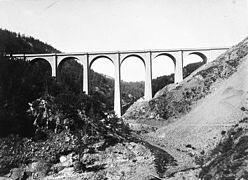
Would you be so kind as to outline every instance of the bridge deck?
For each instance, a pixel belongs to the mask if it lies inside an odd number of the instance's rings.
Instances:
[[[108,51],[90,52],[78,52],[64,53],[66,52],[58,53],[52,53],[34,54],[14,54],[11,56],[17,57],[24,56],[29,57],[33,57],[33,56],[37,57],[42,56],[55,56],[53,55],[62,56],[66,56],[86,55],[90,55],[107,54],[115,54],[119,53],[122,54],[139,53],[145,53],[150,52],[154,53],[165,52],[170,52],[187,51],[201,51],[218,50],[226,50],[230,48],[230,47],[207,47],[203,48],[188,48],[170,49],[163,49],[145,50],[133,50],[115,51]],[[7,56],[10,56],[8,53]]]

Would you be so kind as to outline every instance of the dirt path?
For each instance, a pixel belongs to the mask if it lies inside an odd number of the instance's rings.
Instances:
[[[160,146],[177,160],[180,165],[179,169],[194,167],[196,166],[193,160],[196,155],[205,154],[215,147],[222,137],[222,134],[244,117],[244,113],[241,108],[247,108],[248,96],[247,92],[248,90],[248,56],[244,60],[238,68],[237,72],[230,77],[219,84],[218,85],[213,93],[207,96],[196,105],[192,111],[183,117],[165,127],[159,129],[154,133],[147,134],[148,141],[152,141]]]

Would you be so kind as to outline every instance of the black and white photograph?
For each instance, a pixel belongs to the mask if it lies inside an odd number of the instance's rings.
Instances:
[[[248,180],[248,0],[0,0],[0,180]]]

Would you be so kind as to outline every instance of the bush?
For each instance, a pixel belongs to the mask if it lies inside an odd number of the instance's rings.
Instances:
[[[22,136],[33,136],[35,131],[40,128],[47,128],[57,132],[64,129],[72,130],[76,128],[84,128],[86,123],[85,116],[97,122],[98,120],[106,118],[106,112],[113,108],[110,104],[111,99],[104,95],[106,93],[95,92],[90,96],[86,95],[80,89],[76,91],[75,88],[68,88],[71,87],[77,87],[75,84],[79,82],[71,77],[69,77],[70,82],[61,82],[57,83],[55,79],[48,73],[43,73],[48,69],[37,62],[32,63],[19,59],[10,59],[0,55],[0,136],[6,136],[10,134],[18,134]],[[29,114],[27,112],[29,108]]]
[[[30,122],[26,115],[26,112],[28,108],[28,103],[43,95],[48,90],[47,85],[47,81],[54,81],[51,77],[44,76],[40,71],[38,67],[34,66],[30,63],[23,60],[17,59],[9,59],[3,56],[0,56],[0,136],[5,136],[11,133],[24,135],[31,135],[33,131],[32,130],[32,122]]]
[[[29,104],[30,107],[28,111],[31,119],[33,119],[33,124],[36,128],[38,132],[39,129],[50,129],[57,133],[63,130],[67,130],[71,131],[78,130],[83,130],[83,134],[97,138],[106,138],[110,136],[118,139],[122,139],[122,136],[129,133],[129,127],[124,124],[124,122],[115,115],[114,112],[104,113],[101,114],[97,112],[98,113],[94,114],[92,99],[88,96],[84,94],[77,95],[67,94],[67,96],[58,96],[57,99],[51,96],[47,95],[43,97],[36,100]],[[99,107],[98,110],[100,112]]]

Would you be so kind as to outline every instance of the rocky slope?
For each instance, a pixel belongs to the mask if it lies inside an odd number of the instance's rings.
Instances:
[[[79,180],[83,179],[87,180],[104,179],[121,179],[125,180],[134,179],[160,179],[164,174],[168,167],[176,165],[175,159],[165,152],[165,151],[142,140],[137,136],[133,135],[133,138],[126,141],[109,144],[107,143],[107,139],[104,139],[87,147],[83,147],[83,140],[76,135],[65,131],[58,134],[53,134],[45,141],[35,141],[31,139],[22,139],[16,137],[1,139],[0,146],[0,179],[8,180],[29,179],[29,180],[36,179],[56,180],[67,179]],[[12,162],[18,162],[15,166]],[[12,167],[8,167],[11,163],[13,164]]]
[[[241,109],[245,115],[234,125],[232,127],[228,132],[222,131],[223,136],[220,143],[214,149],[210,154],[210,156],[206,158],[201,170],[199,177],[203,179],[248,179],[248,171],[247,167],[248,157],[247,150],[248,152],[248,135],[247,137],[248,129],[248,117],[247,119],[248,112],[245,107],[241,107]]]
[[[199,179],[199,173],[201,178],[206,179],[212,179],[215,177],[223,178],[228,177],[244,177],[247,172],[244,168],[246,160],[246,148],[245,144],[246,132],[246,121],[242,120],[247,118],[247,97],[248,85],[247,81],[248,75],[248,37],[239,44],[231,48],[212,62],[201,67],[182,82],[181,83],[167,86],[162,90],[156,94],[155,98],[149,102],[138,102],[128,110],[124,117],[134,127],[142,133],[145,139],[158,145],[174,157],[178,161],[178,166],[170,169],[165,173],[173,179]],[[236,161],[228,155],[241,156],[235,165]],[[226,146],[229,142],[230,147],[226,148]],[[240,125],[244,128],[238,130]],[[236,125],[236,130],[231,129]],[[221,142],[223,138],[228,140]],[[237,166],[235,170],[232,166]],[[235,134],[240,135],[233,137]],[[220,149],[223,145],[225,148]],[[238,124],[242,121],[242,125]]]

